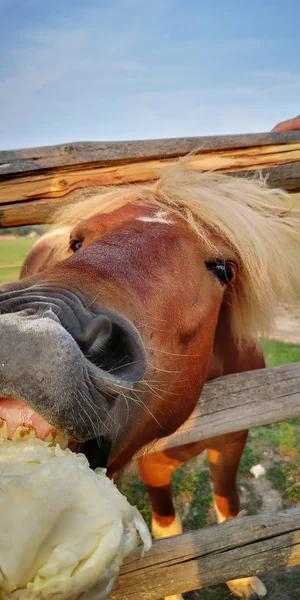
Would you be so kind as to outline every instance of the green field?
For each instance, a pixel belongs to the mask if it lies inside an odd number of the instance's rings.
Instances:
[[[24,238],[8,239],[2,239],[0,235],[0,283],[4,283],[18,279],[22,264],[26,256],[37,239]]]
[[[249,472],[250,467],[260,462],[267,470],[266,478],[268,491],[279,495],[279,508],[286,508],[300,503],[300,460],[299,456],[300,440],[300,418],[292,421],[251,429],[249,440],[242,459],[239,472],[239,483],[241,492],[242,506],[250,515],[265,509],[265,493],[260,492]],[[174,488],[177,508],[182,517],[185,531],[211,525],[214,521],[213,503],[209,480],[208,464],[204,455],[179,468],[174,476]],[[5,240],[0,238],[0,283],[18,279],[21,264],[35,240],[24,238]],[[271,574],[263,578],[268,588],[268,600],[277,600],[284,597],[285,600],[300,600],[300,572],[297,568],[280,573]],[[264,339],[262,343],[268,367],[293,362],[300,361],[300,346]],[[127,474],[118,485],[132,503],[137,505],[149,525],[151,517],[151,510],[145,489],[137,475]],[[208,589],[198,590],[198,600],[228,600],[232,597],[225,586],[215,586]]]

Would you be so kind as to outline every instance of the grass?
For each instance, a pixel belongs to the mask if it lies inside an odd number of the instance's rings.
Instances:
[[[211,493],[209,472],[205,469],[201,470],[197,469],[197,461],[194,462],[196,468],[191,468],[191,462],[176,471],[173,477],[173,486],[177,509],[182,518],[183,528],[187,531],[203,527],[209,522],[209,515],[212,510],[213,504],[212,493]]]
[[[0,283],[4,283],[17,280],[19,277],[21,266],[26,256],[37,239],[26,238],[4,239],[3,240],[0,235]]]
[[[273,487],[279,491],[283,499],[283,507],[285,508],[291,505],[300,503],[300,418],[263,427],[254,428],[251,432],[252,448],[264,447],[272,450],[276,457],[276,462],[268,469],[267,474],[268,478],[272,483]],[[262,345],[268,367],[300,361],[300,346],[296,345],[269,340],[263,340]]]
[[[283,503],[284,507],[288,507],[292,503],[299,505],[300,501],[300,480],[299,476],[300,470],[300,462],[299,456],[289,463],[282,461],[276,463],[273,467],[269,468],[267,474],[269,479],[277,490],[280,491],[284,499],[290,501]]]
[[[294,362],[300,362],[300,346],[295,344],[287,343],[283,343],[278,341],[268,340],[262,340],[261,344],[262,346],[267,366],[277,366]]]
[[[20,271],[20,268],[12,267],[8,267],[2,268],[0,265],[0,284],[6,283],[18,280]]]

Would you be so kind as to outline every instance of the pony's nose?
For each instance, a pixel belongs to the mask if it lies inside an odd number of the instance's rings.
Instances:
[[[144,376],[146,369],[146,354],[144,345],[134,325],[128,320],[117,313],[112,312],[108,315],[102,314],[96,316],[90,320],[76,340],[81,350],[89,361],[104,371],[117,378],[135,384]]]
[[[95,365],[97,368],[97,377],[101,377],[102,385],[105,380],[109,380],[110,389],[115,385],[115,394],[120,391],[121,382],[131,385],[138,383],[145,374],[147,366],[147,354],[141,336],[133,323],[119,312],[97,303],[92,303],[79,293],[72,290],[66,290],[59,286],[55,286],[49,283],[27,287],[20,282],[15,286],[0,292],[0,316],[13,313],[21,317],[25,328],[25,321],[45,319],[49,322],[55,322],[68,332],[76,343],[77,347],[89,362],[95,376]]]

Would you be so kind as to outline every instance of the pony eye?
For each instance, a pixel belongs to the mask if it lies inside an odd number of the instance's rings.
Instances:
[[[69,247],[74,254],[76,252],[81,248],[82,244],[83,243],[77,240],[74,240],[70,242]]]
[[[206,268],[219,280],[222,285],[226,285],[233,282],[236,274],[237,267],[233,262],[224,260],[217,260],[215,261],[206,261]]]

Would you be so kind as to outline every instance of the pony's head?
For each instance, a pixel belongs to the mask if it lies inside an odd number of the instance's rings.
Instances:
[[[192,412],[207,376],[220,319],[226,321],[225,334],[240,347],[270,327],[278,301],[290,299],[300,286],[299,259],[299,220],[297,214],[287,208],[283,191],[269,190],[262,179],[239,179],[217,174],[204,174],[188,171],[182,165],[166,171],[157,183],[146,186],[131,186],[95,195],[59,212],[55,227],[65,227],[70,235],[68,241],[61,233],[54,259],[43,272],[5,287],[0,297],[2,348],[0,394],[18,399],[34,410],[34,415],[88,447],[92,440],[106,438],[112,446],[110,462],[113,468],[121,466],[144,444],[174,431]],[[18,409],[12,400],[11,416],[18,422]],[[9,410],[2,412],[0,416],[10,420]],[[37,424],[37,432],[46,430]]]

